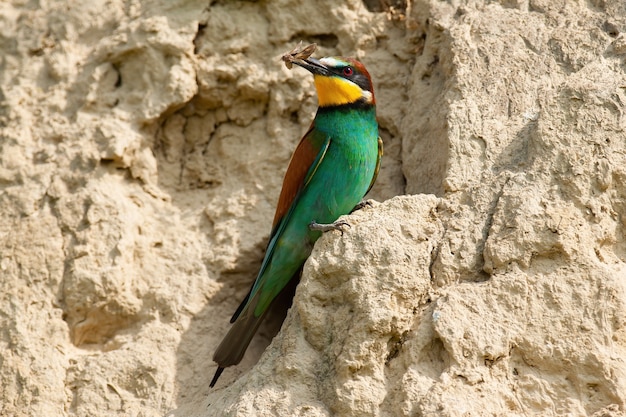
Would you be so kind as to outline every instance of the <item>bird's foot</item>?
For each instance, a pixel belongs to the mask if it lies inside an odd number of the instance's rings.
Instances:
[[[344,227],[351,227],[349,223],[343,220],[339,220],[329,224],[320,224],[314,221],[312,221],[309,225],[310,230],[326,232],[333,230],[337,230],[341,232],[342,236],[344,232]]]
[[[352,210],[350,213],[352,213],[365,207],[373,207],[371,200],[363,200],[357,204]]]

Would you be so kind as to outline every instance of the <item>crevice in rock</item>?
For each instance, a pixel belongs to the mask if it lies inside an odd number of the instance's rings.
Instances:
[[[374,13],[378,13],[387,12],[395,14],[400,14],[405,15],[407,8],[407,0],[363,0],[364,5],[368,11]]]
[[[482,238],[477,247],[477,252],[480,253],[480,262],[477,266],[479,272],[490,275],[484,268],[485,262],[484,251],[486,243],[490,233],[496,211],[500,200],[504,192],[505,187],[506,187],[511,179],[511,178],[508,174],[500,189],[495,195],[488,209],[482,231]]]
[[[120,88],[122,85],[122,74],[120,68],[120,63],[118,62],[112,62],[111,65],[115,72],[116,72],[117,78],[114,84],[115,89],[116,88]]]
[[[405,331],[400,334],[395,334],[388,340],[387,345],[387,349],[388,353],[385,359],[385,365],[389,366],[390,362],[397,357],[400,353],[404,344],[408,340],[409,331]]]
[[[205,30],[207,26],[207,22],[205,21],[203,22],[199,22],[197,32],[193,40],[194,48],[194,54],[198,54],[201,48],[200,41],[201,43],[201,38],[204,36]]]
[[[333,33],[311,34],[302,32],[298,32],[293,36],[289,39],[288,43],[296,43],[302,40],[305,44],[308,43],[316,43],[318,47],[331,48],[335,48],[339,43],[339,39],[337,35]]]
[[[430,253],[430,261],[428,271],[429,269],[429,276],[431,284],[435,283],[435,279],[434,274],[435,276],[434,267],[435,263],[439,255],[441,247],[441,241],[440,241],[435,245],[434,245]],[[445,228],[442,235],[442,239],[444,235],[445,237]]]

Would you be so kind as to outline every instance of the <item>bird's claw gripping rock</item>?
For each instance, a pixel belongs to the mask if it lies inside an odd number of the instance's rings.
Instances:
[[[326,232],[333,230],[337,230],[341,232],[342,236],[344,232],[344,227],[351,227],[349,223],[343,220],[339,220],[329,224],[320,224],[314,221],[312,221],[309,225],[310,230]]]
[[[373,205],[370,200],[363,200],[357,204],[352,210],[350,213],[352,213],[365,207],[373,207]]]
[[[315,51],[317,47],[317,43],[310,44],[305,47],[302,46],[302,40],[296,47],[290,51],[282,55],[281,59],[284,61],[287,68],[290,69],[292,68],[294,60],[304,60],[310,57]]]

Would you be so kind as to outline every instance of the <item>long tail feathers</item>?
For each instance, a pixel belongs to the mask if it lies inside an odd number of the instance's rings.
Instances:
[[[243,357],[247,348],[269,309],[256,318],[253,313],[256,302],[253,301],[238,318],[232,326],[216,350],[212,360],[218,364],[218,368],[209,387],[214,387],[224,368],[238,364]]]
[[[220,366],[219,365],[216,371],[210,384],[210,388],[213,388],[225,368]]]
[[[233,315],[230,320],[230,323],[234,323],[241,313],[247,304],[248,301],[251,295],[253,286],[251,287],[248,293],[244,299],[242,301]]]

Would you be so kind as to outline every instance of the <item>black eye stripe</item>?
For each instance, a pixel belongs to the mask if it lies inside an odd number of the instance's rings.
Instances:
[[[332,71],[338,75],[343,76],[344,76],[343,70],[348,67],[344,66],[341,66],[343,67],[338,67],[332,68]]]
[[[370,82],[368,78],[361,74],[355,73],[351,79],[351,80],[364,90],[369,91],[371,90],[371,87]]]
[[[342,66],[340,67],[336,67],[331,69],[335,74],[341,77],[349,80],[353,82],[358,85],[361,89],[371,92],[372,88],[369,80],[366,76],[362,74],[355,68],[351,66],[350,67],[353,71],[351,75],[344,74],[344,69],[348,67]]]

